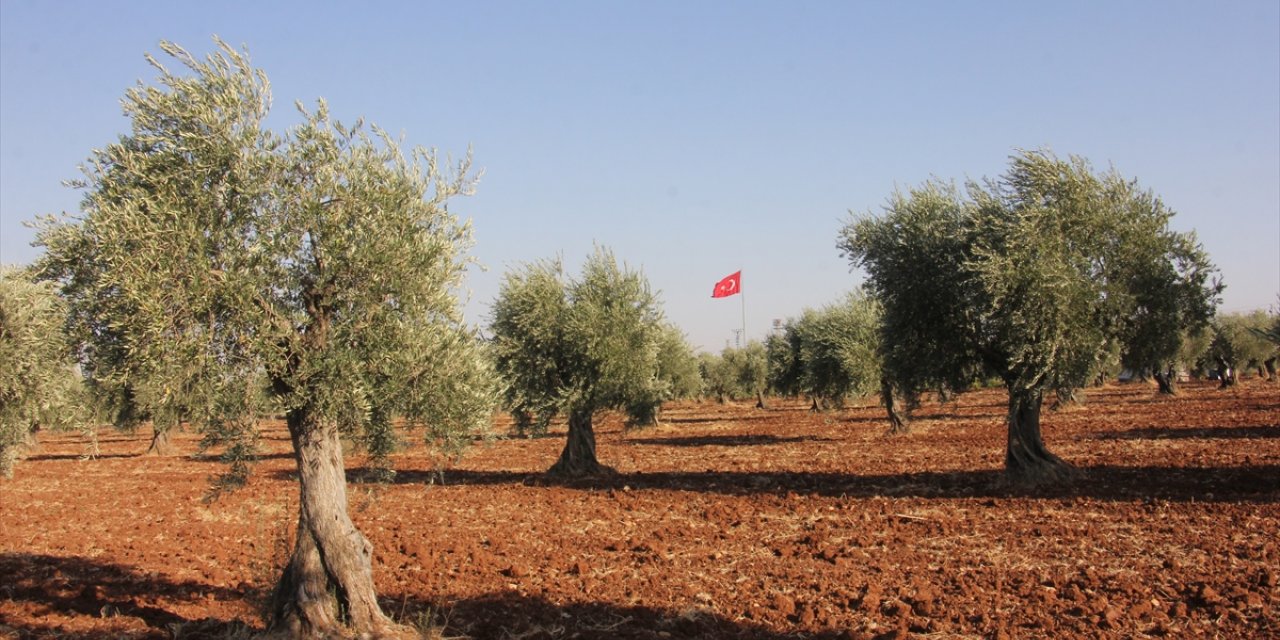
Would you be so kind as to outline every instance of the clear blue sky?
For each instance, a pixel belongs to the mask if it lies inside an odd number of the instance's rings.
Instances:
[[[957,179],[998,175],[1015,148],[1047,147],[1138,178],[1177,211],[1176,228],[1197,230],[1227,282],[1224,310],[1246,310],[1274,305],[1280,292],[1280,4],[1273,0],[1226,2],[613,2],[136,2],[0,0],[0,262],[29,263],[36,255],[22,220],[78,207],[80,193],[60,185],[90,153],[128,129],[118,103],[126,88],[151,74],[142,56],[168,38],[201,55],[212,49],[211,35],[248,47],[254,63],[269,73],[275,98],[274,128],[293,123],[293,101],[324,97],[343,121],[362,115],[414,143],[462,155],[470,144],[484,174],[476,196],[450,205],[475,221],[475,256],[489,268],[470,277],[469,318],[484,322],[502,272],[522,262],[561,254],[574,270],[597,241],[646,273],[672,319],[701,347],[718,351],[741,323],[740,299],[710,299],[714,282],[741,268],[749,337],[762,338],[771,322],[832,301],[862,281],[835,250],[836,234],[850,211],[877,211],[895,187],[914,185],[933,175]]]

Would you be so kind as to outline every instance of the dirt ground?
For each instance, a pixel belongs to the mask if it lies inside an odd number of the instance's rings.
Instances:
[[[387,613],[436,637],[517,639],[572,638],[1010,638],[1280,637],[1280,385],[1250,379],[1231,391],[1195,382],[1168,400],[1141,383],[1087,390],[1086,404],[1043,416],[1047,444],[1085,473],[1072,485],[1027,492],[1002,483],[1004,394],[996,390],[965,394],[955,404],[923,406],[909,435],[889,438],[880,408],[866,406],[815,416],[800,402],[777,402],[772,409],[689,403],[668,408],[661,427],[628,433],[614,417],[598,425],[600,458],[620,471],[616,477],[567,485],[550,483],[542,475],[563,447],[563,431],[538,439],[497,439],[444,466],[419,444],[398,455],[393,485],[350,484],[352,516],[376,547],[375,579]],[[85,440],[74,434],[46,434],[42,445],[0,489],[0,638],[225,638],[246,636],[263,625],[257,613],[291,544],[297,496],[287,435],[278,423],[265,431],[266,454],[246,488],[209,505],[201,501],[221,463],[193,456],[198,436],[178,435],[179,456],[143,457],[148,434],[101,433],[99,457],[84,460]],[[350,454],[347,467],[357,476],[364,458]]]

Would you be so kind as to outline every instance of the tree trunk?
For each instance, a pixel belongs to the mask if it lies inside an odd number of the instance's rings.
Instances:
[[[173,448],[170,442],[169,429],[153,426],[153,435],[149,447],[144,455],[167,456],[172,454]]]
[[[1154,372],[1154,377],[1157,383],[1160,394],[1167,395],[1176,395],[1176,374],[1173,368],[1163,371],[1158,368]]]
[[[517,435],[521,437],[532,437],[533,429],[533,419],[531,414],[526,411],[516,411],[512,414]]]
[[[1264,361],[1264,366],[1267,373],[1267,380],[1273,382],[1277,380],[1277,363],[1278,357],[1274,356]]]
[[[1074,474],[1073,467],[1046,449],[1041,436],[1040,417],[1044,390],[1017,389],[1009,387],[1008,436],[1006,455],[1006,472],[1014,482],[1033,485],[1070,479]]]
[[[40,444],[37,434],[41,429],[37,426],[27,430],[22,440],[21,446],[21,454],[23,458],[31,455],[39,450]]]
[[[764,390],[757,390],[757,403],[756,408],[764,410],[768,408],[763,391]]]
[[[639,429],[660,426],[660,421],[661,403],[640,402],[628,408],[628,418],[626,423],[627,429]]]
[[[889,433],[893,435],[905,434],[909,432],[909,426],[899,410],[898,410],[892,386],[888,381],[882,379],[881,390],[881,396],[882,402],[887,412],[890,425]]]
[[[1218,358],[1218,373],[1220,381],[1220,389],[1225,389],[1235,384],[1236,380],[1236,375],[1234,370],[1226,360],[1222,358]]]
[[[1053,411],[1061,411],[1073,406],[1079,406],[1083,403],[1077,390],[1069,387],[1065,387],[1056,390],[1054,403],[1049,407]]]
[[[548,471],[549,475],[561,477],[581,477],[613,472],[611,468],[600,464],[596,456],[596,443],[592,423],[592,412],[588,410],[570,412],[568,423],[568,434],[565,446],[558,460]]]
[[[305,408],[290,411],[286,417],[298,466],[300,487],[299,517],[294,551],[275,590],[271,604],[270,635],[293,638],[364,637],[408,637],[407,629],[394,624],[381,610],[376,598],[372,574],[372,545],[354,525],[347,512],[346,484],[341,441],[336,425],[323,423]]]
[[[0,479],[12,479],[14,467],[20,457],[20,453],[16,445],[0,442]]]

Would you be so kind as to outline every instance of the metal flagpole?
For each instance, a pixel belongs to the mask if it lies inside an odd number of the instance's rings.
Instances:
[[[747,345],[746,323],[745,300],[745,295],[741,290],[741,276],[739,276],[739,294],[741,298],[742,314],[742,343],[741,345],[744,349]]]

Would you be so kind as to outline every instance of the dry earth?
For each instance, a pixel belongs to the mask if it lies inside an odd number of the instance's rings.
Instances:
[[[746,405],[684,404],[669,408],[662,427],[629,433],[612,417],[598,427],[601,459],[619,470],[617,477],[567,485],[549,483],[540,473],[554,462],[564,438],[506,439],[479,445],[444,471],[420,444],[398,456],[395,484],[350,484],[352,515],[376,547],[375,577],[385,610],[437,637],[517,639],[570,638],[1012,638],[1280,637],[1280,386],[1252,379],[1227,392],[1199,382],[1170,400],[1139,384],[1088,390],[1086,405],[1044,415],[1048,446],[1084,471],[1077,483],[1030,492],[1002,483],[1004,396],[996,390],[966,394],[955,404],[922,408],[911,435],[889,438],[879,409],[869,406],[818,416],[791,402],[760,411]],[[257,612],[290,545],[297,501],[287,436],[277,423],[265,431],[266,454],[247,487],[212,504],[201,502],[219,462],[191,456],[198,437],[185,433],[174,440],[186,455],[143,458],[147,434],[103,433],[97,459],[81,459],[86,444],[75,434],[54,434],[0,486],[0,638],[222,638],[246,636],[262,625]],[[348,467],[357,476],[363,459],[352,455]]]

